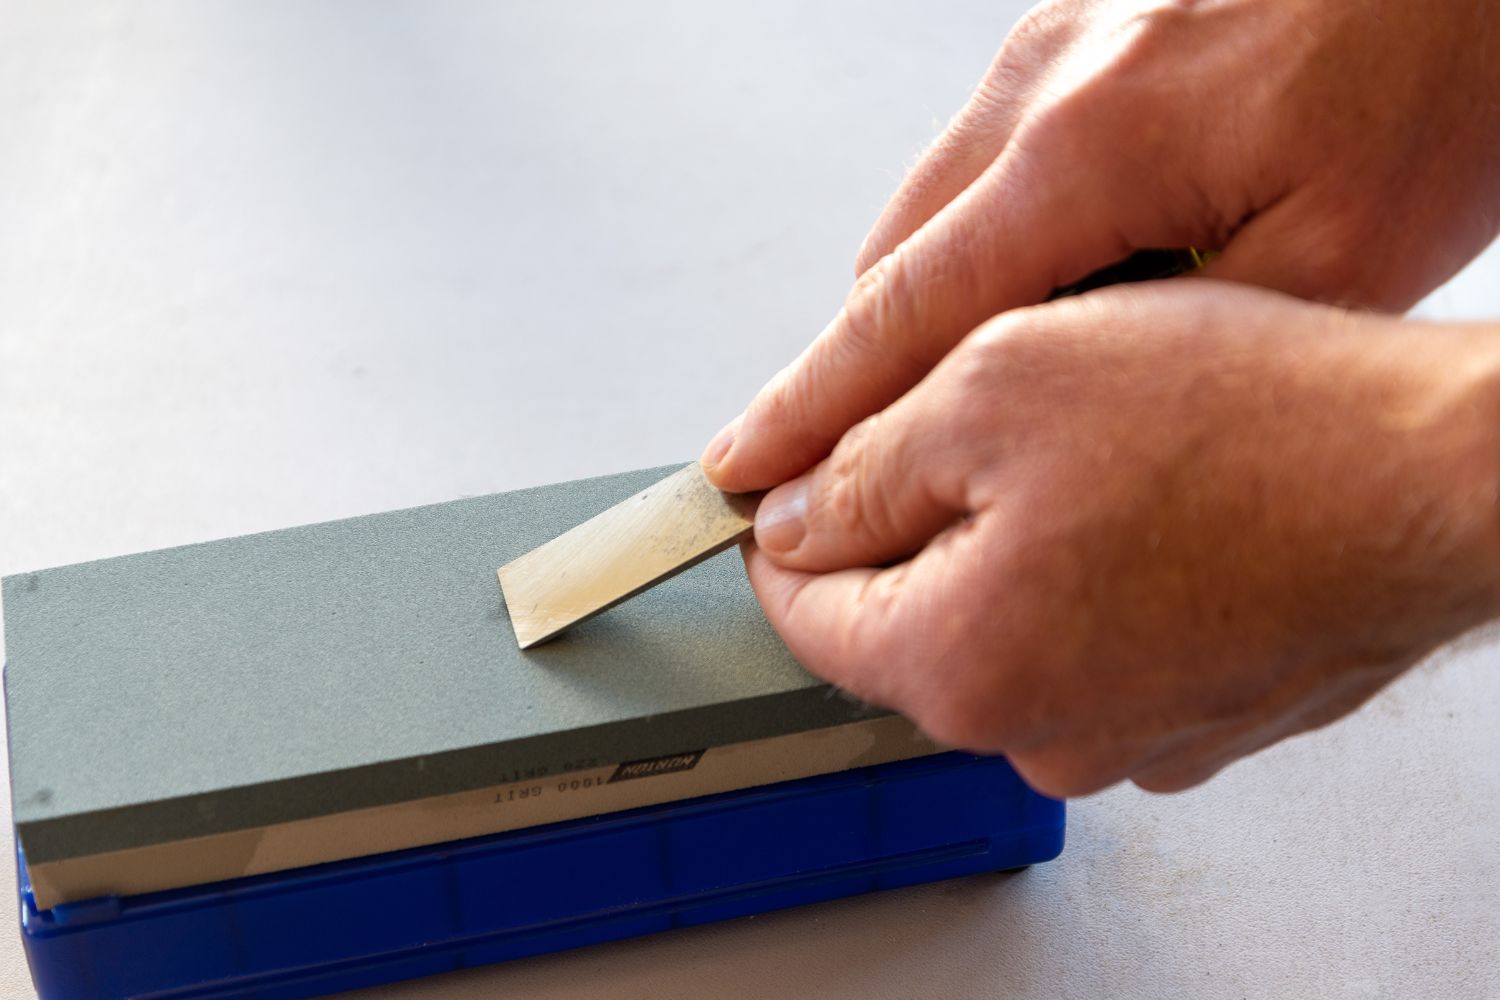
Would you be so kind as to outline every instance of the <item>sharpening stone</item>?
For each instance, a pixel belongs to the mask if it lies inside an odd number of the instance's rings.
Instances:
[[[905,720],[846,699],[799,668],[764,619],[735,552],[725,552],[531,651],[518,650],[494,574],[500,566],[665,477],[667,467],[494,495],[11,576],[4,579],[5,675],[14,817],[39,907],[102,895],[127,895],[422,845],[936,752]]]

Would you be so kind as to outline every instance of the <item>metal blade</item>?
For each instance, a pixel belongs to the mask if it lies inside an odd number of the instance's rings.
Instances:
[[[499,581],[520,648],[529,648],[617,604],[750,536],[759,495],[728,495],[712,486],[695,463],[498,569]]]

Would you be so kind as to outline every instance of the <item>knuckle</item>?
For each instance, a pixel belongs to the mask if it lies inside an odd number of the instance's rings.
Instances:
[[[879,220],[855,255],[853,266],[856,282],[863,278],[890,250],[890,242],[885,232],[886,226],[883,220]]]
[[[1054,318],[1060,310],[1071,306],[1071,300],[1064,299],[1058,302],[1046,303],[1007,310],[982,324],[975,333],[974,340],[984,350],[1005,352],[1029,349],[1050,342],[1052,331],[1056,324]]]
[[[859,369],[877,358],[882,368],[899,371],[925,371],[934,359],[935,344],[923,335],[934,325],[929,296],[915,293],[919,284],[951,286],[958,280],[954,268],[967,266],[953,253],[925,245],[920,254],[921,283],[917,279],[918,260],[909,242],[901,244],[863,273],[856,281],[833,328],[828,363],[846,370]]]
[[[1085,27],[1087,22],[1078,16],[1075,4],[1070,0],[1043,0],[1033,6],[1017,20],[1006,36],[991,69],[1015,63],[1029,63],[1048,57],[1058,48],[1072,41]]]
[[[1202,9],[1210,0],[1155,0],[1128,14],[1122,25],[1121,63],[1124,68],[1155,67],[1170,68],[1180,64],[1184,47],[1191,37],[1190,33],[1198,31],[1202,20]]]
[[[815,342],[804,354],[774,376],[756,396],[747,413],[745,424],[762,433],[770,431],[776,435],[775,439],[785,444],[811,441],[826,432],[818,418],[820,388],[839,376],[839,372],[829,372],[820,360],[821,346]]]
[[[814,520],[822,520],[836,531],[858,537],[880,537],[889,532],[894,524],[891,492],[893,488],[883,456],[887,449],[876,444],[881,420],[878,414],[863,421],[846,433],[831,455],[823,474],[825,481],[816,492]]]
[[[1059,350],[1058,339],[1053,335],[1055,324],[1047,318],[1056,312],[1056,305],[1028,307],[1009,311],[983,324],[971,336],[963,353],[955,358],[956,377],[966,400],[1009,399],[1020,393],[1050,366]]]
[[[976,97],[981,101],[997,103],[1013,99],[1019,93],[1024,94],[1030,89],[1033,79],[1044,66],[1054,50],[1066,43],[1076,29],[1077,19],[1059,12],[1057,3],[1045,2],[1034,6],[1016,22],[1005,38],[976,92]]]
[[[903,251],[898,247],[861,274],[852,288],[844,306],[841,344],[844,350],[861,358],[886,354],[891,347],[891,335],[897,310],[897,303],[905,290],[907,268]]]
[[[799,365],[795,364],[779,370],[756,395],[751,408],[753,422],[767,422],[779,424],[795,421],[799,415],[797,403],[799,394],[796,387],[799,381],[795,373]]]
[[[1040,3],[1026,12],[1014,25],[1003,43],[1002,54],[1006,48],[1021,47],[1049,37],[1073,19],[1059,19],[1056,3]]]
[[[1125,128],[1136,161],[1151,162],[1154,150],[1171,140],[1183,126],[1181,116],[1168,113],[1181,104],[1181,52],[1195,47],[1190,33],[1197,30],[1198,13],[1192,0],[1158,0],[1124,17],[1100,19],[1082,32],[1076,45],[1057,62],[1041,93],[1034,126],[1050,143],[1062,145],[1076,155],[1111,155]],[[1150,107],[1157,114],[1142,114],[1143,107]]]

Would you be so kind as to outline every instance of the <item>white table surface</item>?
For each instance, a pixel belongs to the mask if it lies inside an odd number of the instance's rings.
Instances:
[[[853,252],[902,171],[977,80],[1021,3],[295,3],[15,4],[0,0],[0,570],[5,573],[685,459],[830,317],[850,282]],[[1416,671],[1350,721],[1275,748],[1190,794],[1156,798],[1126,787],[1074,803],[1065,855],[1019,876],[975,878],[848,900],[368,991],[367,998],[820,996],[825,997],[1500,997],[1500,647],[1489,645]],[[1500,316],[1500,252],[1492,251],[1422,307],[1431,316]],[[0,998],[33,996],[13,920],[0,926]],[[0,850],[0,885],[14,884],[11,856]]]

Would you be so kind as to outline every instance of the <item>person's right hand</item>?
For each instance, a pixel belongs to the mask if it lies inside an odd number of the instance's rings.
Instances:
[[[1223,251],[1206,273],[1327,302],[1403,310],[1456,271],[1495,236],[1500,220],[1500,0],[1175,0],[1050,0],[1032,11],[1010,35],[974,96],[899,189],[858,254],[859,278],[836,320],[704,451],[704,467],[718,487],[737,492],[775,486],[822,459],[850,427],[904,395],[970,330],[1004,310],[1041,301],[1052,291],[1143,248],[1192,246]]]

